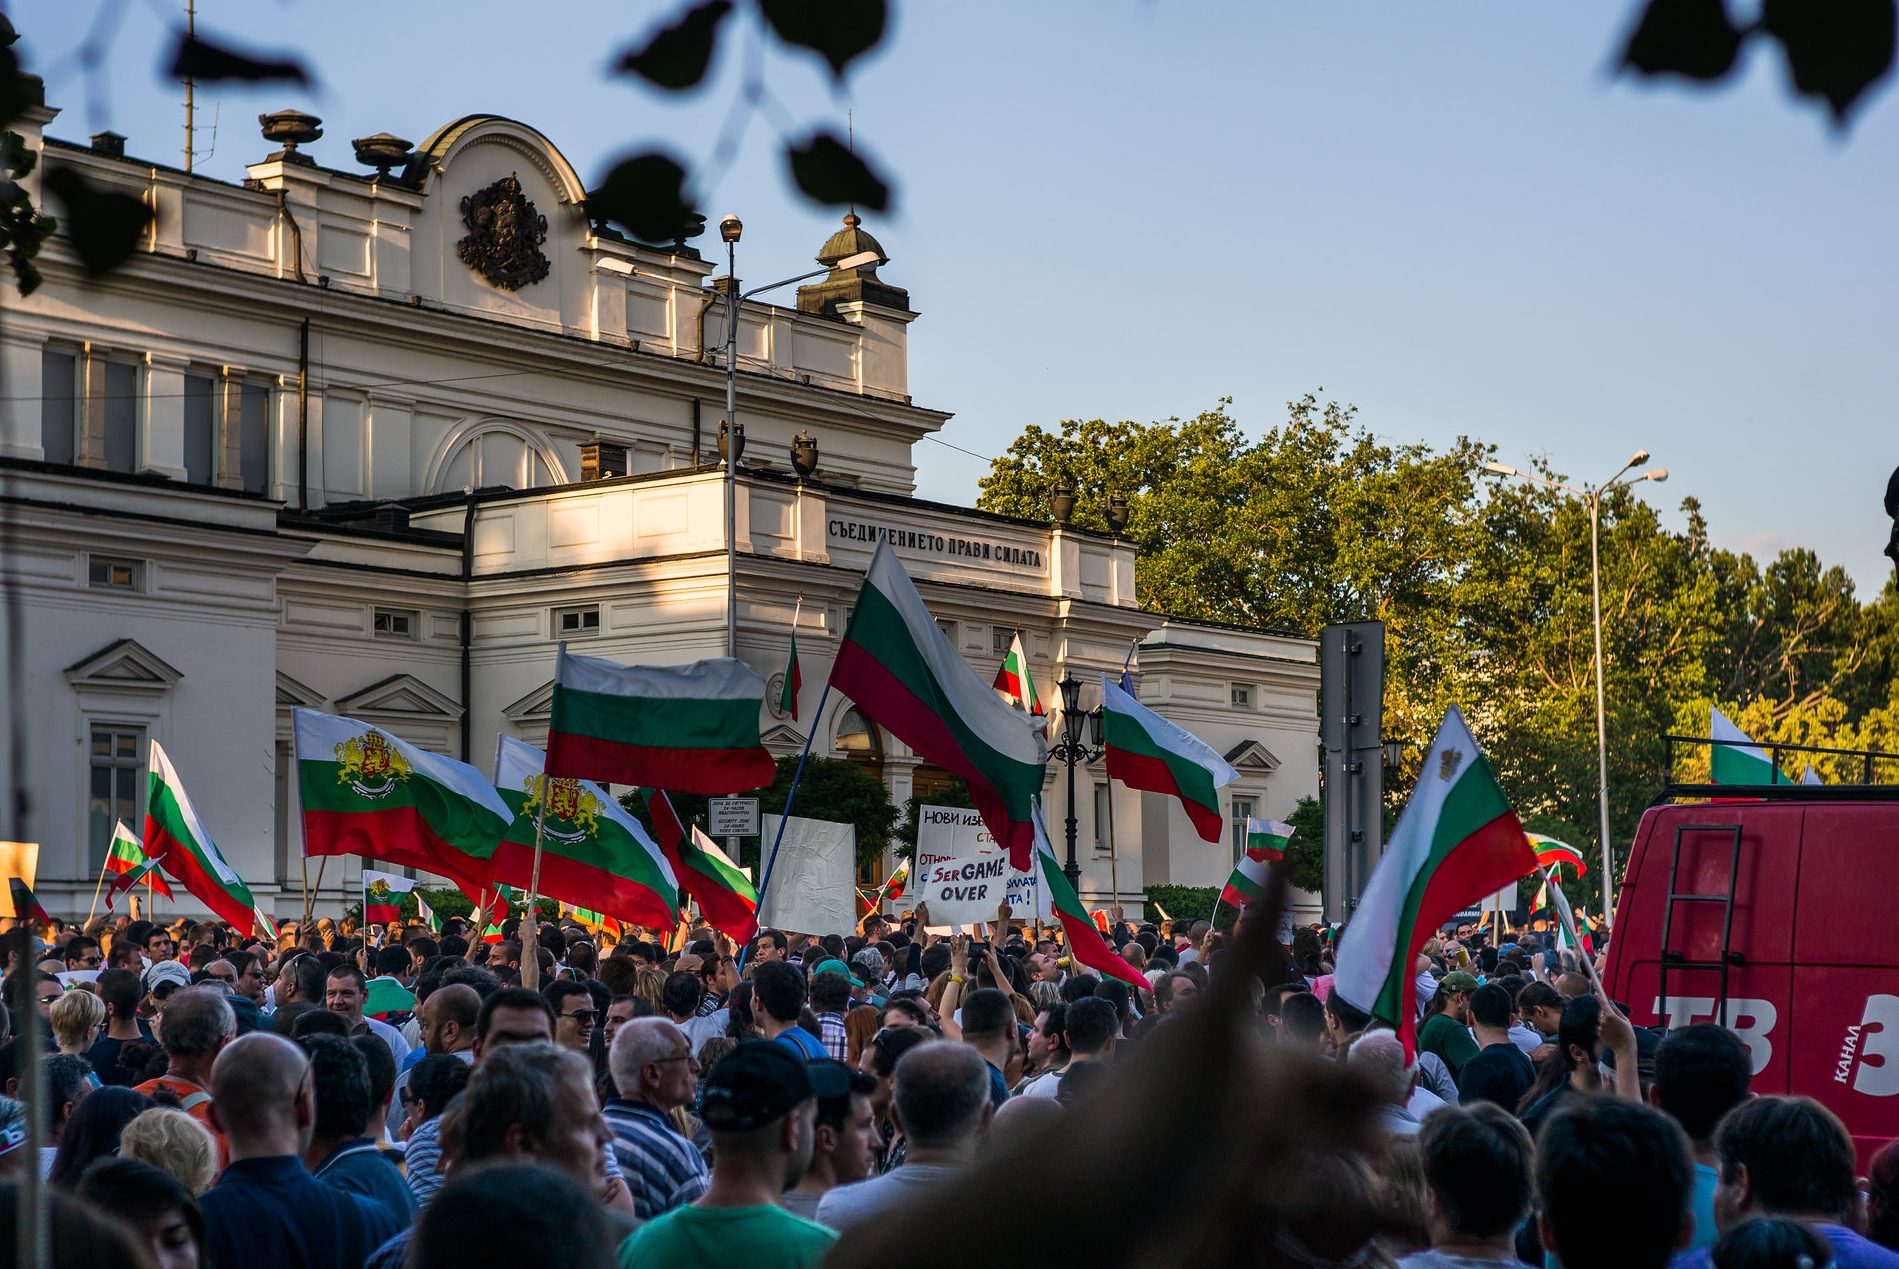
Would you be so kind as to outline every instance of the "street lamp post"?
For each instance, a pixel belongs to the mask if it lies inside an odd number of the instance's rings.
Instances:
[[[1065,821],[1066,858],[1064,872],[1072,888],[1079,894],[1079,867],[1077,855],[1078,819],[1076,813],[1076,793],[1075,772],[1077,765],[1093,762],[1103,754],[1104,722],[1101,707],[1086,711],[1080,709],[1081,685],[1064,666],[1064,674],[1057,684],[1062,700],[1061,738],[1049,751],[1050,756],[1065,763],[1067,771],[1067,801]]]
[[[1606,748],[1606,714],[1600,588],[1599,539],[1600,512],[1605,496],[1616,490],[1646,481],[1661,482],[1668,478],[1668,469],[1658,467],[1624,480],[1633,468],[1650,460],[1649,451],[1639,449],[1611,478],[1597,486],[1580,488],[1494,461],[1484,463],[1484,470],[1493,474],[1526,480],[1576,495],[1584,503],[1590,517],[1592,606],[1598,759],[1599,826],[1602,860],[1602,901],[1604,916],[1614,918],[1613,857],[1609,811]]]
[[[766,292],[831,273],[887,263],[887,258],[876,252],[866,251],[842,259],[834,266],[810,271],[741,293],[736,272],[736,248],[744,227],[738,216],[729,214],[720,220],[719,231],[728,249],[727,304],[725,355],[726,418],[723,424],[724,508],[726,560],[726,656],[736,657],[736,464],[744,448],[744,435],[736,414],[737,378],[736,354],[738,321],[741,302]]]

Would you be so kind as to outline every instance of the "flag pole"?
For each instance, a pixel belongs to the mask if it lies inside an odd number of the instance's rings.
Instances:
[[[102,862],[99,876],[88,914],[87,920],[88,924],[95,915],[107,869],[107,862]]]
[[[306,887],[304,912],[299,927],[300,938],[310,923],[314,897],[316,892],[320,892],[327,863],[328,855],[320,857],[318,873],[314,892]]]
[[[758,913],[763,913],[766,895],[795,796],[817,730],[822,721],[824,711],[832,686],[828,677],[805,740],[774,838],[770,853],[766,859],[758,893]],[[742,975],[751,944],[740,950],[736,968]]]
[[[544,770],[540,778],[540,805],[537,812],[535,842],[529,887],[521,928],[522,961],[521,966],[521,984],[530,990],[537,990],[539,977],[537,896],[544,838],[544,826],[549,795],[548,778]]]

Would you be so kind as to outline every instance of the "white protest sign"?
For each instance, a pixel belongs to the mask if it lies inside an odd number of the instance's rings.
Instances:
[[[923,805],[918,808],[919,823],[915,862],[916,900],[928,906],[932,929],[995,921],[1000,904],[1006,900],[1018,920],[1053,919],[1049,898],[1037,875],[1015,871],[975,809]]]
[[[763,898],[759,917],[761,926],[811,935],[849,934],[856,924],[854,824],[791,817],[787,821],[768,890]],[[780,816],[764,816],[762,843],[768,857],[777,834]]]

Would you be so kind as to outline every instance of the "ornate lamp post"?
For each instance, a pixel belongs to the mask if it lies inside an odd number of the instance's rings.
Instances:
[[[1094,762],[1103,753],[1104,723],[1100,706],[1086,712],[1080,708],[1082,684],[1064,667],[1064,673],[1057,685],[1062,701],[1061,738],[1050,750],[1050,756],[1065,763],[1067,771],[1067,801],[1065,821],[1066,858],[1064,872],[1071,886],[1079,890],[1079,866],[1077,856],[1076,765]]]

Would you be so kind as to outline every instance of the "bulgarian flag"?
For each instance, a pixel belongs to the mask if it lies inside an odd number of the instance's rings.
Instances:
[[[926,760],[963,779],[984,822],[1018,871],[1030,871],[1034,854],[1033,803],[1041,789],[1047,758],[1041,722],[1003,702],[954,648],[934,621],[886,539],[878,544],[835,659],[829,682],[868,715]]]
[[[415,894],[419,918],[433,934],[439,934],[443,926],[440,919],[421,893],[418,890]]]
[[[798,721],[798,698],[802,688],[802,677],[797,648],[796,637],[797,614],[802,605],[800,601],[799,610],[795,608],[787,658],[782,677],[782,684],[777,712],[789,715],[794,722]]]
[[[1072,960],[1101,974],[1116,978],[1135,988],[1150,990],[1151,985],[1144,976],[1109,947],[1095,921],[1083,905],[1062,870],[1049,839],[1037,797],[1031,804],[1031,824],[1036,851],[1036,863],[1055,918],[1061,922]]]
[[[1219,902],[1234,908],[1243,910],[1263,895],[1266,883],[1267,861],[1254,857],[1249,850],[1239,861],[1226,883],[1219,897]]]
[[[1711,782],[1718,785],[1773,785],[1787,782],[1770,758],[1758,745],[1715,707],[1711,707],[1710,738],[1715,743],[1711,744]]]
[[[150,744],[147,812],[142,849],[151,860],[159,863],[193,895],[247,939],[255,933],[256,902],[250,890],[222,856],[204,828],[162,746],[155,739]]]
[[[15,919],[21,921],[36,921],[51,927],[52,920],[38,900],[24,878],[15,876],[9,878],[10,895]]]
[[[742,946],[756,935],[758,896],[750,881],[717,846],[694,827],[689,832],[664,790],[648,789],[644,791],[657,842],[669,860],[681,890],[695,899],[706,922]]]
[[[513,818],[509,806],[475,767],[425,750],[362,721],[298,708],[293,713],[305,856],[354,854],[459,880],[485,881],[494,849]]]
[[[154,892],[163,894],[169,899],[175,899],[164,879],[159,873],[156,861],[146,860],[130,871],[116,875],[106,889],[104,898],[108,912],[114,909],[116,897],[133,889],[142,882],[150,881]]]
[[[132,880],[123,884],[116,878],[110,890],[114,893],[120,893],[141,881],[149,881],[154,893],[169,899],[174,898],[168,883],[151,865],[139,841],[121,819],[116,824],[105,866],[107,872],[122,877],[136,873]]]
[[[1267,819],[1249,816],[1247,822],[1245,855],[1253,860],[1262,863],[1273,862],[1283,859],[1287,845],[1295,830],[1292,825]]]
[[[257,930],[262,932],[268,938],[274,942],[279,938],[280,934],[278,924],[260,909],[255,909],[254,914],[257,925]]]
[[[1395,1026],[1409,1056],[1417,1051],[1413,967],[1421,946],[1443,923],[1464,908],[1512,884],[1536,868],[1535,852],[1489,764],[1455,705],[1447,713],[1422,767],[1422,773],[1340,945],[1334,988],[1348,1002]]]
[[[1238,779],[1238,773],[1211,747],[1143,705],[1107,675],[1102,676],[1102,704],[1107,774],[1130,788],[1177,797],[1200,836],[1209,843],[1220,842],[1225,826],[1216,790]]]
[[[1045,710],[1031,677],[1026,654],[1019,631],[1014,636],[1011,645],[1000,666],[992,688],[1014,704],[1033,716],[1045,716]]]
[[[400,921],[400,896],[413,892],[416,882],[412,879],[396,874],[364,869],[362,875],[365,892],[363,912],[363,921],[367,924],[388,924]]]
[[[501,923],[491,923],[485,929],[482,935],[482,942],[491,945],[504,942],[505,936]]]
[[[1587,865],[1580,851],[1568,844],[1542,834],[1526,833],[1534,851],[1539,869],[1564,864],[1573,867],[1578,878],[1587,874]]]
[[[636,819],[607,791],[589,781],[544,776],[545,755],[535,747],[502,735],[497,742],[494,782],[515,814],[491,860],[492,879],[526,887],[532,878],[538,824],[541,847],[539,890],[542,895],[653,927],[671,927],[676,916],[678,881],[665,855]]]
[[[735,658],[712,658],[677,667],[629,666],[567,652],[563,644],[558,654],[546,767],[554,776],[669,788],[677,791],[713,795],[768,786],[776,775],[775,761],[760,743],[760,716],[764,700],[764,680],[749,666]]]

